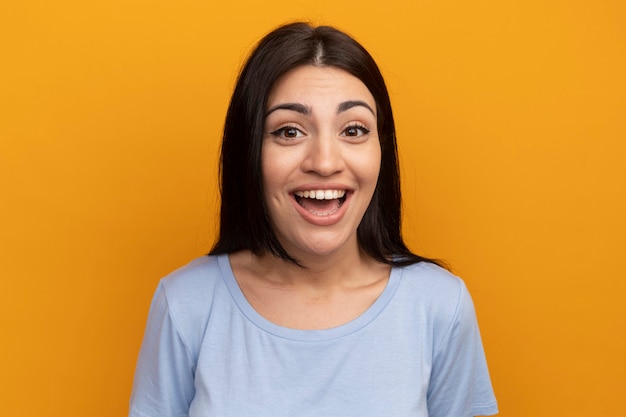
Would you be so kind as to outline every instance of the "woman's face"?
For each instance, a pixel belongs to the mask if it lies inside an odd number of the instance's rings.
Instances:
[[[273,87],[268,98],[262,152],[262,163],[264,194],[273,229],[281,243],[290,255],[298,259],[335,254],[347,254],[351,250],[358,250],[356,231],[371,200],[377,183],[381,160],[381,151],[377,128],[376,104],[369,90],[359,79],[340,69],[329,67],[303,66],[294,69],[282,76]]]

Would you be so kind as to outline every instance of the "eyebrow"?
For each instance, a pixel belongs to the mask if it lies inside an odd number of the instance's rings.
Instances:
[[[275,111],[280,110],[285,110],[294,111],[301,114],[307,116],[311,113],[311,109],[303,104],[297,103],[283,103],[272,107],[266,112],[265,117],[267,117]],[[359,100],[351,100],[340,103],[337,108],[337,114],[344,112],[354,107],[360,106],[364,107],[370,111],[374,116],[376,115],[374,111],[366,102]]]
[[[374,116],[376,115],[374,111],[368,104],[363,101],[359,100],[353,100],[349,101],[343,102],[338,106],[337,113],[340,113],[348,110],[354,107],[361,106],[367,108]]]
[[[304,115],[310,115],[310,109],[303,104],[295,103],[283,103],[285,104],[280,104],[272,107],[266,112],[265,117],[269,116],[273,112],[277,110],[287,110],[294,111],[300,113]]]

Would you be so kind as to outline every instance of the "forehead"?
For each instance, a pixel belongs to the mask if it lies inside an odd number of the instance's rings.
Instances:
[[[321,101],[334,101],[339,102],[358,99],[366,102],[375,109],[375,101],[369,90],[361,80],[344,70],[334,67],[306,65],[291,70],[279,77],[273,86],[268,97],[267,108],[282,102],[297,102],[306,104],[310,102]]]

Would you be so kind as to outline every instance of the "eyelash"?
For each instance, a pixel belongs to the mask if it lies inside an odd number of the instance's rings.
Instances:
[[[284,139],[294,139],[303,135],[303,132],[298,128],[294,126],[290,126],[288,125],[280,128],[274,131],[270,132],[271,135]],[[292,130],[296,131],[296,136],[284,136],[285,132],[290,130]]]
[[[346,127],[342,132],[342,136],[353,137],[358,137],[366,135],[370,133],[370,130],[365,126],[362,124],[356,123]],[[346,132],[353,129],[361,132],[359,133],[361,134],[353,135],[347,135]]]
[[[297,127],[287,125],[289,126],[284,126],[274,131],[270,132],[271,135],[285,139],[294,139],[303,135],[303,132]],[[355,123],[346,127],[341,133],[342,136],[349,137],[358,137],[366,135],[370,133],[370,130],[365,126],[359,123]],[[285,136],[285,132],[291,130],[296,131],[296,136]],[[355,130],[359,132],[355,135],[349,135],[346,133],[350,130]]]

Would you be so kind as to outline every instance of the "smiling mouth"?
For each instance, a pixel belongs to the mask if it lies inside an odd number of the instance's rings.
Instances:
[[[330,215],[338,211],[345,201],[347,196],[346,190],[308,190],[304,191],[298,191],[294,192],[294,196],[297,203],[313,215],[322,217]]]

